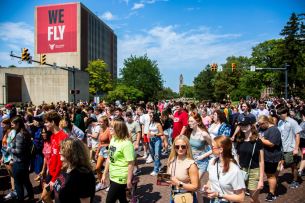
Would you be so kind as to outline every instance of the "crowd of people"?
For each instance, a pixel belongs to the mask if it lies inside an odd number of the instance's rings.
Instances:
[[[205,196],[212,202],[243,202],[246,194],[250,196],[251,202],[259,202],[260,190],[268,186],[270,191],[264,200],[271,201],[277,198],[277,181],[280,171],[291,166],[293,179],[288,187],[292,189],[299,187],[298,177],[305,175],[305,116],[304,101],[298,98],[292,98],[288,100],[271,97],[258,99],[253,98],[246,101],[242,99],[236,106],[227,100],[214,103],[210,101],[192,103],[177,101],[140,102],[136,104],[117,101],[112,105],[102,101],[98,104],[79,101],[75,103],[60,102],[36,106],[29,102],[20,105],[8,104],[0,110],[1,165],[5,166],[12,182],[10,193],[3,198],[7,199],[17,197],[18,202],[24,202],[24,197],[28,195],[30,201],[35,201],[32,184],[29,177],[30,173],[37,173],[36,181],[40,181],[43,190],[41,198],[44,203],[56,202],[92,202],[96,192],[106,188],[107,194],[106,203],[114,203],[118,200],[122,203],[129,202],[135,176],[141,177],[141,170],[137,159],[144,159],[147,164],[154,163],[149,175],[156,176],[164,169],[171,177],[165,180],[171,187],[171,202],[181,202],[181,198],[187,202],[202,203]],[[201,178],[208,172],[208,181],[201,186]],[[167,159],[167,166],[162,166],[161,158]],[[264,185],[264,173],[267,177],[269,185]],[[106,179],[109,175],[110,185],[106,187]],[[144,151],[144,156],[139,157],[137,152]],[[98,176],[95,182],[94,170]]]

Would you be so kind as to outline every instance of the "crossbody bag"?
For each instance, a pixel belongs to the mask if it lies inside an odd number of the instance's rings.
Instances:
[[[256,143],[257,142],[255,142],[252,153],[248,169],[249,170],[245,171],[241,170],[241,171],[243,175],[245,183],[247,181],[249,177],[249,173],[252,161],[253,156],[254,154]],[[238,165],[241,169],[241,167],[238,160],[237,161]]]
[[[191,192],[182,193],[174,194],[174,187],[172,184],[172,196],[174,200],[175,203],[193,203],[193,193]],[[175,164],[174,175],[175,177],[175,172],[176,168],[177,156],[175,159]],[[172,175],[173,168],[172,166],[171,175]]]

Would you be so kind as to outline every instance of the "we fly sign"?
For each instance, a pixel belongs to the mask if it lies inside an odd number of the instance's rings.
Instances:
[[[66,52],[77,52],[77,3],[69,3],[65,4],[60,4],[44,6],[37,6],[37,30],[37,54],[55,53]]]

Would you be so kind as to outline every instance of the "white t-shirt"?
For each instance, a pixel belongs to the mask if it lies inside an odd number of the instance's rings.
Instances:
[[[97,138],[93,138],[93,136],[91,140],[92,144],[92,148],[96,148],[98,147],[99,139],[99,134],[101,129],[100,125],[97,124],[93,129],[92,127],[92,135],[95,135],[95,133],[98,133],[98,137]]]
[[[263,110],[258,109],[258,118],[260,115],[264,115],[269,116],[269,111],[267,109],[263,109]]]
[[[226,194],[236,194],[236,192],[235,191],[246,188],[243,176],[241,171],[237,165],[232,162],[230,162],[230,167],[228,172],[226,173],[222,173],[223,167],[221,167],[218,162],[218,169],[219,179],[218,181],[217,172],[217,161],[214,166],[214,163],[213,165],[214,159],[210,159],[208,167],[207,170],[209,173],[210,186],[212,191],[215,191],[220,192]],[[220,187],[219,185],[220,182]]]
[[[141,124],[143,125],[144,123],[144,134],[148,134],[149,131],[150,117],[148,114],[142,114],[144,115],[140,116],[140,124]]]

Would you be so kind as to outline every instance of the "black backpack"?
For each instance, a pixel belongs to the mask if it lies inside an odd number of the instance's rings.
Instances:
[[[170,128],[173,128],[173,120],[169,117]]]
[[[29,154],[30,160],[36,159],[39,152],[38,147],[35,142],[31,140],[29,144],[30,148],[30,154],[29,152],[30,156]]]

